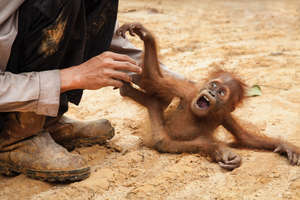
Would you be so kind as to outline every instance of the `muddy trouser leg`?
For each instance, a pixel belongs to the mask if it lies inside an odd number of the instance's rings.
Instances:
[[[23,113],[14,112],[3,115],[3,118],[4,126],[1,132],[0,143],[0,149],[6,151],[10,150],[11,144],[13,144],[19,141],[20,141],[37,134],[42,130],[45,122],[46,117],[44,116],[37,115],[34,113],[30,112],[24,113]]]
[[[19,10],[19,21],[18,34],[13,44],[10,58],[7,66],[7,70],[16,73],[61,69],[80,64],[87,59],[108,49],[112,35],[116,18],[118,1],[110,0],[97,1],[93,0],[88,1],[80,0],[73,1],[65,0],[26,0]],[[78,180],[88,176],[89,171],[82,159],[69,154],[61,147],[54,143],[50,136],[43,129],[45,123],[46,117],[37,115],[34,113],[1,113],[2,128],[0,136],[0,161],[2,169],[11,169],[38,178],[46,180]],[[70,91],[61,95],[60,102],[59,117],[68,110],[68,102],[79,104],[83,90],[77,90],[75,91]],[[49,162],[49,158],[62,159],[58,156],[64,157],[64,162]],[[42,154],[43,149],[49,150],[48,160],[42,157],[47,154]],[[14,161],[7,160],[8,157],[14,158]],[[28,173],[28,166],[33,169]],[[31,156],[33,151],[35,155],[35,159]],[[43,171],[41,167],[48,170]],[[27,168],[23,169],[26,164]],[[34,171],[35,175],[31,175]],[[53,170],[55,167],[57,171]]]

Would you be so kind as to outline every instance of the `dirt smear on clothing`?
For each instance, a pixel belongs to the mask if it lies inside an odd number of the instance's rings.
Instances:
[[[119,19],[120,24],[127,22],[140,22],[155,33],[160,47],[160,59],[172,70],[182,74],[191,80],[201,80],[217,67],[236,72],[249,85],[262,84],[262,96],[249,99],[233,113],[241,119],[252,121],[264,134],[275,137],[281,137],[300,146],[300,4],[298,0],[255,0],[251,1],[237,0],[224,1],[220,0],[152,0],[120,0]],[[12,178],[0,177],[0,199],[65,200],[77,200],[158,199],[174,200],[178,199],[250,199],[300,199],[300,167],[290,166],[285,158],[270,152],[247,150],[236,150],[243,158],[242,166],[232,171],[225,171],[215,164],[196,154],[162,154],[141,145],[142,125],[147,114],[144,108],[119,96],[118,91],[111,88],[106,88],[96,91],[86,91],[79,107],[71,106],[68,116],[83,120],[106,118],[112,122],[116,129],[116,135],[110,143],[119,147],[120,153],[103,146],[97,146],[81,148],[74,151],[88,159],[92,172],[91,177],[83,181],[70,184],[50,184],[27,178],[22,175]],[[221,128],[217,130],[221,138],[226,138],[229,134]],[[131,38],[134,44],[141,47],[141,42],[135,38]]]

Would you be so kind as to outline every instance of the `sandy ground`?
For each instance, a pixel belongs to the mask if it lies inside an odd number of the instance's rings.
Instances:
[[[254,123],[265,134],[286,139],[300,146],[300,2],[296,0],[255,0],[251,1],[239,0],[218,1],[214,0],[151,0],[120,0],[119,19],[120,23],[139,21],[144,24],[156,34],[159,43],[161,59],[169,68],[193,80],[200,80],[206,77],[209,72],[218,67],[238,73],[248,85],[258,84],[262,86],[263,95],[246,100],[244,104],[233,113],[237,116]],[[12,178],[0,177],[0,199],[65,200],[74,200],[161,199],[171,200],[188,199],[225,199],[300,199],[300,167],[290,166],[285,158],[273,153],[249,150],[236,150],[243,158],[243,165],[233,171],[225,171],[215,164],[196,154],[160,154],[141,145],[142,125],[147,115],[145,109],[128,100],[121,98],[116,90],[107,88],[96,91],[86,91],[79,107],[72,106],[68,115],[75,118],[85,120],[101,118],[108,118],[116,128],[116,135],[110,143],[121,146],[123,153],[119,153],[102,146],[96,146],[77,149],[74,153],[79,153],[89,160],[92,170],[91,178],[72,184],[50,184],[27,178],[22,175]],[[217,132],[226,137],[226,132],[220,128]],[[132,39],[134,44],[142,46],[138,39]]]

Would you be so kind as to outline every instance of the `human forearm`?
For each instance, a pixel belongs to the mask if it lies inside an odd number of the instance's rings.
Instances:
[[[19,74],[15,74],[8,72],[2,72],[0,75],[0,112],[34,112],[41,115],[56,116],[58,111],[59,104],[60,88],[60,78],[58,70],[53,70],[51,71],[37,72],[23,73]]]
[[[61,86],[60,90],[62,94],[63,93],[67,91],[76,89],[80,88],[79,81],[80,83],[80,79],[79,75],[80,71],[78,67],[71,67],[69,68],[68,68],[60,70],[60,78]]]

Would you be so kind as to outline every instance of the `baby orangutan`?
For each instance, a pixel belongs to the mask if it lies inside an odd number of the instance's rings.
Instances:
[[[221,125],[231,133],[235,137],[234,147],[260,149],[273,151],[287,156],[289,161],[293,165],[300,165],[300,148],[286,142],[261,135],[252,130],[247,130],[243,128],[231,114],[239,103],[243,100],[244,94],[244,84],[230,73],[223,71],[219,71],[211,74],[207,82],[203,85],[187,80],[179,78],[160,68],[155,40],[152,34],[140,24],[135,23],[124,25],[118,29],[117,34],[124,36],[127,31],[132,35],[137,34],[144,43],[144,48],[143,71],[142,75],[134,81],[140,88],[138,89],[129,84],[125,84],[120,90],[121,95],[132,99],[147,108],[151,123],[151,131],[152,137],[149,146],[161,152],[178,153],[186,152],[197,153],[203,153],[211,157],[211,159],[225,169],[231,170],[240,166],[241,160],[240,156],[234,152],[225,144],[214,139],[214,132],[217,127]],[[180,102],[176,109],[167,115],[164,112],[174,97],[180,98]]]

